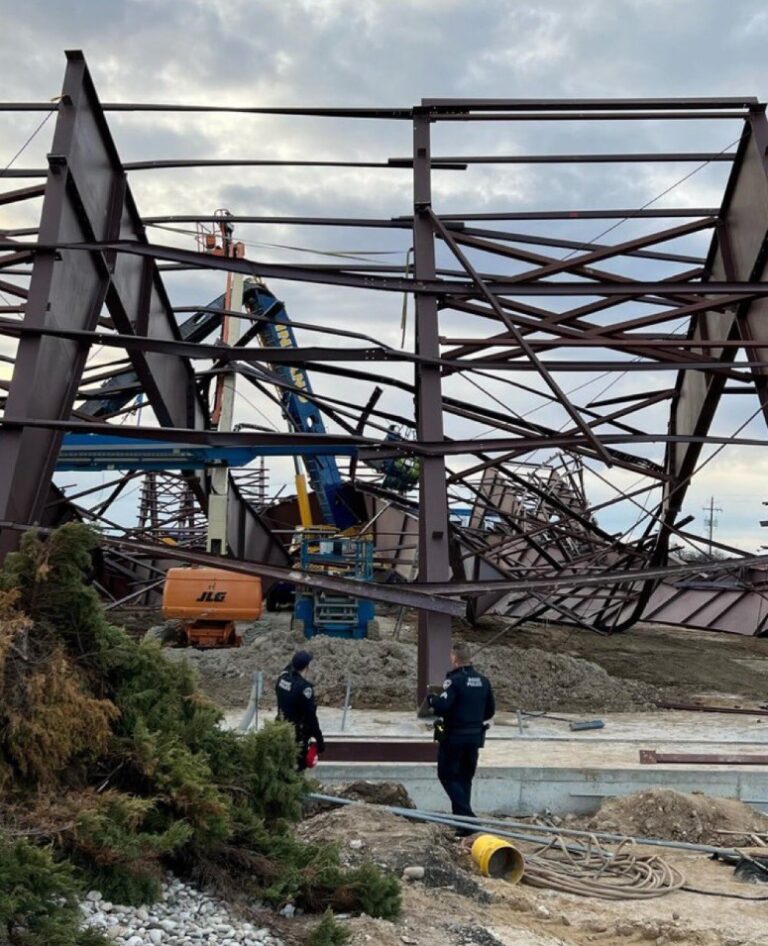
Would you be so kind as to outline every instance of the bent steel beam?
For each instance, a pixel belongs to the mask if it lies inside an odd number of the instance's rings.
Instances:
[[[752,111],[749,123],[745,124],[735,165],[730,176],[708,258],[708,270],[712,281],[739,280],[752,284],[757,293],[747,300],[733,302],[724,311],[708,310],[691,321],[688,337],[692,342],[714,339],[741,339],[747,349],[756,381],[767,377],[763,360],[768,354],[768,331],[764,325],[768,308],[757,291],[768,285],[766,262],[768,247],[768,169],[765,152],[768,142],[768,126],[764,109]],[[678,514],[705,443],[684,437],[706,438],[726,382],[725,374],[683,369],[678,376],[668,431],[678,440],[670,442],[666,455],[666,467],[671,477],[664,492],[664,524],[659,533],[654,559],[658,563],[665,562],[670,526]],[[729,345],[718,349],[700,347],[698,351],[726,367],[733,362],[737,349]]]

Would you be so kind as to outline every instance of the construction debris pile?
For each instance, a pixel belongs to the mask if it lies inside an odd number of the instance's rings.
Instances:
[[[464,895],[486,902],[490,899],[467,863],[458,864],[452,830],[444,826],[407,820],[375,805],[358,804],[323,812],[303,822],[298,829],[298,836],[311,843],[332,837],[340,846],[342,862],[350,867],[369,859],[381,867],[407,880],[418,879],[428,888],[450,888]]]

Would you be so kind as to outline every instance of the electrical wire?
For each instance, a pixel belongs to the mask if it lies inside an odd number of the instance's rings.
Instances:
[[[36,127],[15,154],[11,158],[2,170],[2,173],[6,173],[31,143],[50,118],[58,109],[58,99],[57,99],[40,123]]]
[[[238,240],[237,242],[247,247],[270,248],[284,249],[289,251],[369,262],[368,257],[375,256],[402,256],[402,251],[334,250],[325,251],[317,249],[269,242]],[[157,223],[148,223],[147,226],[179,234],[197,236],[197,231],[185,228],[174,227]]]
[[[637,214],[646,209],[712,163],[711,159],[697,166],[681,178],[669,186],[659,194],[625,217],[620,219],[615,223],[599,233],[593,238],[585,243],[595,243],[611,232],[630,220],[635,218]],[[722,155],[738,144],[741,140],[741,136],[722,148],[717,154]],[[561,259],[567,260],[585,246],[573,249]]]
[[[585,241],[582,245],[574,248],[562,257],[562,261],[568,260],[578,252],[589,248],[589,244],[596,242],[628,221],[635,218],[637,214],[646,209],[684,183],[713,162],[709,160],[697,166],[688,173],[631,213],[599,233],[590,240]],[[567,397],[613,373],[607,371],[576,386],[565,392]],[[548,405],[549,401],[532,408],[520,417],[527,417]],[[737,138],[722,149],[718,154],[723,154],[739,143],[741,138]],[[625,372],[618,376],[614,376],[606,389],[612,387],[615,382],[621,380],[627,372]],[[490,427],[488,430],[475,435],[472,439],[476,439],[495,429]],[[631,360],[635,362],[641,360],[639,356]],[[486,374],[486,377],[492,378],[494,376]]]
[[[491,831],[498,837],[534,844],[533,853],[523,853],[525,868],[522,881],[531,885],[577,895],[606,900],[649,900],[678,890],[699,895],[758,902],[768,901],[768,896],[751,897],[743,894],[699,888],[686,884],[683,872],[657,855],[648,855],[637,851],[640,846],[652,845],[710,855],[714,852],[730,855],[739,854],[738,848],[721,848],[709,845],[644,838],[632,838],[620,835],[553,828],[549,825],[508,822],[499,820],[443,815],[433,812],[382,805],[380,809],[408,819],[464,829],[469,827]],[[340,806],[359,805],[363,802],[311,792],[310,799]],[[587,844],[568,842],[563,835],[586,837]],[[544,843],[535,832],[555,832],[560,832]],[[616,842],[616,849],[610,849],[600,840]],[[504,829],[521,828],[526,833]]]
[[[606,370],[566,391],[565,395],[569,397],[577,392],[606,378],[611,377],[609,383],[593,396],[593,401],[612,388],[614,384],[621,381],[628,374],[627,370],[616,374],[611,370]],[[542,397],[546,398],[545,402],[529,409],[526,413],[514,415],[522,419],[528,417],[553,403],[558,403],[554,397],[548,395],[544,392],[537,392]],[[475,369],[468,369],[474,373],[489,379],[512,384],[508,379],[488,372]],[[687,329],[689,322],[685,322],[673,329],[669,334],[673,336],[678,335]],[[490,428],[475,435],[471,439],[477,439],[495,430],[495,428]],[[637,363],[642,360],[641,356],[637,356],[631,359],[629,363]],[[562,432],[568,425],[569,421],[565,421],[558,430]],[[489,397],[493,397],[489,392],[481,388]],[[469,380],[468,375],[464,377]]]
[[[684,884],[679,890],[701,895],[742,900],[742,901],[763,902],[768,901],[768,896],[763,896],[751,897],[741,894],[721,891],[709,890],[694,887]]]
[[[681,888],[685,881],[682,872],[657,855],[646,855],[636,852],[638,842],[630,838],[622,838],[616,850],[609,850],[592,834],[586,844],[568,842],[560,835],[544,841],[534,833],[543,826],[531,825],[523,832],[492,828],[494,835],[533,844],[535,848],[531,854],[524,854],[525,866],[523,881],[532,885],[595,898],[615,900],[645,900],[665,895]],[[479,832],[487,828],[483,819],[444,815],[433,812],[382,805],[380,809],[411,820],[438,824],[461,829],[476,828]],[[352,800],[312,792],[309,797],[314,800],[343,806],[362,804]]]
[[[246,395],[236,388],[235,391],[235,395],[240,398],[251,408],[260,415],[271,430],[277,432],[278,429],[272,420],[249,399]]]
[[[700,463],[688,476],[683,478],[668,494],[668,499],[683,487],[688,485],[694,476],[715,459],[724,450],[728,443],[724,442],[715,449],[712,454]],[[768,399],[761,401],[755,411],[730,435],[729,439],[733,440],[765,409]],[[640,516],[631,526],[622,533],[621,538],[629,536],[637,527],[651,517],[661,523],[662,515],[648,510],[644,515]],[[738,559],[733,560],[737,563]],[[690,544],[690,540],[686,540]]]
[[[637,214],[654,204],[712,163],[711,159],[702,163],[671,184],[632,213],[622,218],[586,242],[596,242],[631,219]],[[362,259],[366,258],[351,251],[323,251],[283,244],[263,242],[243,241],[248,246],[270,247],[290,250],[296,252],[314,253],[318,255]],[[186,234],[194,234],[195,231],[158,224],[151,224],[160,229]],[[589,380],[573,388],[568,395],[596,382],[611,372],[606,372],[597,377]],[[472,379],[468,378],[471,384],[501,406],[501,401]],[[396,251],[364,251],[369,256],[396,255]],[[720,150],[717,154],[723,154],[739,143],[739,137]],[[646,511],[646,515],[640,518],[625,534],[629,533],[653,513]],[[575,248],[561,258],[566,260],[575,255],[584,246]],[[613,386],[616,380],[620,380],[623,375],[618,378],[613,377],[601,393]],[[525,417],[546,406],[542,404],[521,416]],[[403,335],[405,331],[405,310],[403,316]],[[406,271],[409,265],[406,257]],[[50,115],[41,123],[41,127]],[[483,434],[476,434],[476,438]]]
[[[16,161],[31,143],[57,109],[58,109],[58,99],[42,120],[7,163],[2,170],[2,174],[8,171]],[[0,296],[9,307],[12,304],[4,293],[0,292]]]
[[[661,520],[659,513],[645,508],[640,504],[631,499],[633,504],[643,510],[643,514],[621,533],[620,539],[626,539],[632,532],[649,519]],[[690,482],[694,475],[706,466],[720,454],[727,445],[723,443],[707,458],[703,461],[671,491],[670,496]],[[761,401],[758,407],[732,434],[730,438],[735,438],[764,408],[766,402]],[[605,372],[567,392],[568,395],[611,374],[611,372]],[[614,381],[620,380],[626,375],[626,371],[614,377],[609,383],[596,394],[597,399],[613,386]],[[473,384],[494,401],[501,403],[498,399],[471,379],[467,378]],[[542,404],[519,416],[524,418],[547,405]],[[507,380],[487,373],[482,373],[485,378],[503,381]],[[697,548],[692,540],[683,537],[684,542],[693,548]],[[671,334],[676,335],[680,333],[685,326],[680,325]],[[567,420],[559,429],[561,433],[568,424]],[[591,469],[592,473],[602,479],[595,471]],[[639,357],[631,360],[639,361]],[[479,434],[470,439],[476,439]]]

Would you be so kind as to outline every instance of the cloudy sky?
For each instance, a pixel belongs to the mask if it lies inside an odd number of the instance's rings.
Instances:
[[[33,0],[0,0],[4,100],[47,101],[60,91],[65,49],[83,49],[102,100],[273,106],[409,106],[426,97],[599,97],[768,95],[765,51],[768,40],[768,8],[757,0],[549,0],[537,3],[481,0]],[[143,215],[206,212],[222,207],[244,214],[390,216],[410,213],[411,192],[408,170],[242,169],[135,172],[130,181]],[[108,118],[123,160],[183,157],[378,160],[409,154],[412,134],[408,123],[234,116],[112,115]],[[638,208],[673,188],[653,206],[717,206],[727,165],[657,164],[632,169],[621,165],[480,168],[435,174],[435,203],[439,212],[607,207]],[[729,122],[604,123],[586,128],[570,122],[439,127],[434,134],[435,154],[682,150],[722,151],[737,139],[740,128]],[[722,509],[717,536],[754,552],[764,540],[759,524],[768,472],[768,456],[762,448],[740,447],[714,457],[691,488],[686,507],[703,529],[701,508],[713,496]],[[253,260],[327,262],[315,250],[387,253],[378,260],[401,266],[410,243],[408,232],[344,231],[308,228],[242,226],[238,232]],[[284,282],[271,284],[296,320],[369,332],[389,344],[399,344],[402,299]],[[499,403],[558,429],[565,423],[562,411],[497,379],[478,378],[486,392],[454,377],[446,391],[498,410]],[[669,386],[673,375],[662,372],[614,379],[606,394],[608,380],[561,373],[560,382],[580,404],[632,390]],[[166,281],[175,304],[204,303],[221,293],[221,280],[213,275],[170,275]],[[41,122],[41,114],[0,115],[0,166],[6,166]],[[584,241],[601,238],[601,221],[525,225],[525,231]],[[757,408],[757,401],[743,396],[724,404],[715,430],[731,434]],[[281,427],[280,417],[245,387],[238,407],[240,419]],[[39,167],[50,144],[51,119],[14,161],[14,167]],[[372,385],[316,378],[316,390],[359,402],[369,395]],[[447,314],[440,323],[443,335],[479,335],[489,327]],[[0,208],[1,227],[34,225],[34,206]],[[620,272],[652,278],[671,274],[670,268],[624,261]],[[705,251],[708,238],[696,236],[668,244],[670,250],[697,255]],[[646,231],[649,226],[631,220],[604,238],[618,241]],[[150,238],[192,248],[193,235],[155,230]],[[611,495],[611,486],[588,476],[589,498],[598,503]],[[476,436],[484,428],[451,420],[451,436]],[[667,427],[663,409],[641,415],[649,430]],[[389,393],[385,407],[407,414],[411,407],[404,397]],[[604,524],[620,530],[632,522],[632,508]],[[608,479],[626,489],[634,478],[610,470]],[[289,477],[290,465],[277,463],[273,475],[276,484]],[[746,428],[760,437],[763,422]],[[306,333],[301,340],[320,341],[323,337]],[[532,382],[530,372],[515,379]]]

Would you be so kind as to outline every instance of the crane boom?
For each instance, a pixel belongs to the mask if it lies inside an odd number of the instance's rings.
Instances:
[[[334,455],[306,454],[302,458],[307,471],[309,482],[317,498],[324,523],[345,530],[358,520],[343,498],[345,487]],[[326,429],[321,411],[312,400],[300,392],[313,395],[309,376],[304,366],[277,364],[271,366],[274,373],[286,386],[280,388],[279,397],[285,417],[296,432],[313,433],[325,433]],[[295,334],[285,307],[264,284],[256,280],[246,280],[244,291],[244,305],[254,315],[266,317],[268,321],[259,322],[255,331],[262,345],[275,348],[297,348]]]

